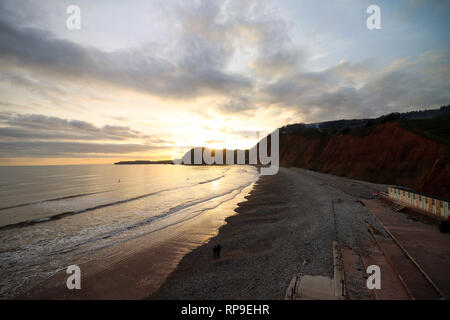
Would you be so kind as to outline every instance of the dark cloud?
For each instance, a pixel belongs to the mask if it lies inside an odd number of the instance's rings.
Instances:
[[[161,96],[173,98],[190,98],[205,94],[217,93],[222,94],[247,90],[252,86],[251,80],[245,76],[224,71],[224,67],[233,54],[231,43],[225,39],[215,41],[201,34],[189,32],[192,21],[205,24],[205,28],[211,27],[215,30],[221,27],[210,16],[220,12],[218,7],[203,1],[197,10],[191,10],[196,16],[184,15],[183,33],[176,45],[180,54],[172,59],[161,57],[142,48],[138,48],[111,52],[106,52],[90,47],[81,46],[66,40],[53,38],[48,32],[31,28],[23,28],[8,22],[0,16],[0,60],[11,65],[26,67],[38,74],[53,74],[66,79],[78,81],[101,81]]]
[[[8,114],[4,113],[0,118],[0,124],[4,127],[0,127],[0,138],[21,138],[44,139],[96,140],[115,140],[138,139],[145,139],[150,137],[124,126],[116,126],[106,125],[102,127],[98,127],[88,122],[77,120],[72,120],[33,114]]]
[[[0,157],[45,157],[58,156],[73,157],[103,154],[114,155],[168,148],[173,142],[145,135],[128,127],[106,125],[102,127],[98,127],[88,122],[77,120],[70,120],[33,114],[28,115],[8,113],[0,113]],[[132,144],[128,141],[137,141]]]
[[[310,121],[330,120],[344,118],[369,117],[406,110],[413,106],[440,106],[446,104],[450,101],[450,74],[441,70],[449,70],[450,65],[445,56],[431,60],[426,55],[419,57],[413,61],[380,69],[370,65],[343,63],[319,72],[311,73],[304,73],[300,72],[292,76],[282,78],[263,87],[260,91],[260,96],[265,103],[278,105],[277,107],[297,110],[301,117]]]
[[[252,67],[258,72],[268,77],[272,78],[281,76],[285,76],[291,73],[295,73],[298,68],[301,64],[303,62],[304,52],[297,50],[288,49],[284,50],[279,48],[277,51],[271,54],[260,55],[252,64]]]
[[[259,80],[249,74],[227,71],[227,67],[239,48],[250,46],[256,48],[256,57],[250,64],[255,71],[265,77],[282,76],[295,70],[304,59],[305,53],[292,43],[286,21],[281,18],[267,13],[262,2],[256,1],[245,1],[233,3],[222,3],[218,1],[199,1],[193,4],[175,6],[173,12],[167,18],[173,20],[173,32],[175,40],[165,43],[156,43],[140,47],[107,52],[92,47],[82,46],[66,40],[56,38],[47,31],[29,27],[20,27],[19,19],[8,19],[14,12],[12,4],[8,14],[0,13],[0,62],[6,63],[10,72],[5,76],[19,85],[33,86],[37,84],[22,76],[13,74],[17,67],[25,68],[37,77],[57,78],[84,83],[100,81],[168,98],[179,99],[194,98],[212,94],[240,96],[252,90]],[[18,5],[18,9],[25,9]]]
[[[162,147],[140,144],[118,144],[96,143],[57,142],[48,142],[44,141],[32,142],[20,142],[16,141],[12,142],[0,141],[0,156],[5,158],[12,157],[85,157],[88,155],[103,155],[112,156],[140,152],[146,152],[157,149],[162,149]]]
[[[282,77],[298,72],[305,61],[307,56],[305,49],[297,46],[292,41],[289,28],[287,22],[283,19],[277,16],[268,18],[266,17],[261,20],[253,21],[252,29],[257,31],[258,37],[256,59],[249,64],[254,70],[265,77],[273,78]]]
[[[219,106],[219,110],[220,110],[226,113],[232,113],[243,114],[248,112],[249,111],[257,109],[258,108],[254,105],[251,97],[243,96],[229,99],[227,102]]]

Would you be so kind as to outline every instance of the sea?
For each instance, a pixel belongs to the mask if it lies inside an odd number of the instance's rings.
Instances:
[[[194,222],[206,217],[216,215],[223,207],[218,223],[208,226],[217,230],[223,222],[223,217],[235,214],[233,210],[249,191],[259,175],[257,168],[250,166],[195,166],[173,165],[112,165],[18,166],[0,167],[0,298],[12,298],[24,293],[35,285],[74,263],[81,264],[93,259],[101,259],[123,254],[123,244],[151,234],[150,241],[156,241],[174,230],[184,230],[175,227]]]

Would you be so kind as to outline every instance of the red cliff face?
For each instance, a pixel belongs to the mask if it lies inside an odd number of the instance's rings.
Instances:
[[[450,164],[445,145],[427,139],[408,130],[402,128],[395,122],[387,122],[378,125],[365,136],[346,135],[340,134],[330,136],[314,137],[297,134],[281,135],[280,148],[280,160],[282,166],[292,166],[305,168],[361,180],[404,186],[419,191],[450,198]]]

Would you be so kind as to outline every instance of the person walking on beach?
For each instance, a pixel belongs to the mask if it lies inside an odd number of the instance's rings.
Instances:
[[[221,248],[220,244],[218,244],[216,249],[217,253],[217,257],[220,258],[220,254]]]

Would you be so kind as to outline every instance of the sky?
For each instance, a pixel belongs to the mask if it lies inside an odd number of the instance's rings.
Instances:
[[[449,0],[319,0],[238,0],[221,1],[209,0],[130,0],[74,0],[8,1],[0,0],[0,165],[39,165],[109,163],[120,160],[148,159],[153,160],[174,159],[193,146],[206,146],[214,148],[250,148],[263,136],[286,124],[382,116],[387,113],[440,107],[450,102]],[[368,30],[366,21],[370,15],[365,11],[370,4],[380,6],[381,29]],[[66,11],[69,4],[80,7],[80,29],[69,29],[66,22],[70,15]]]

